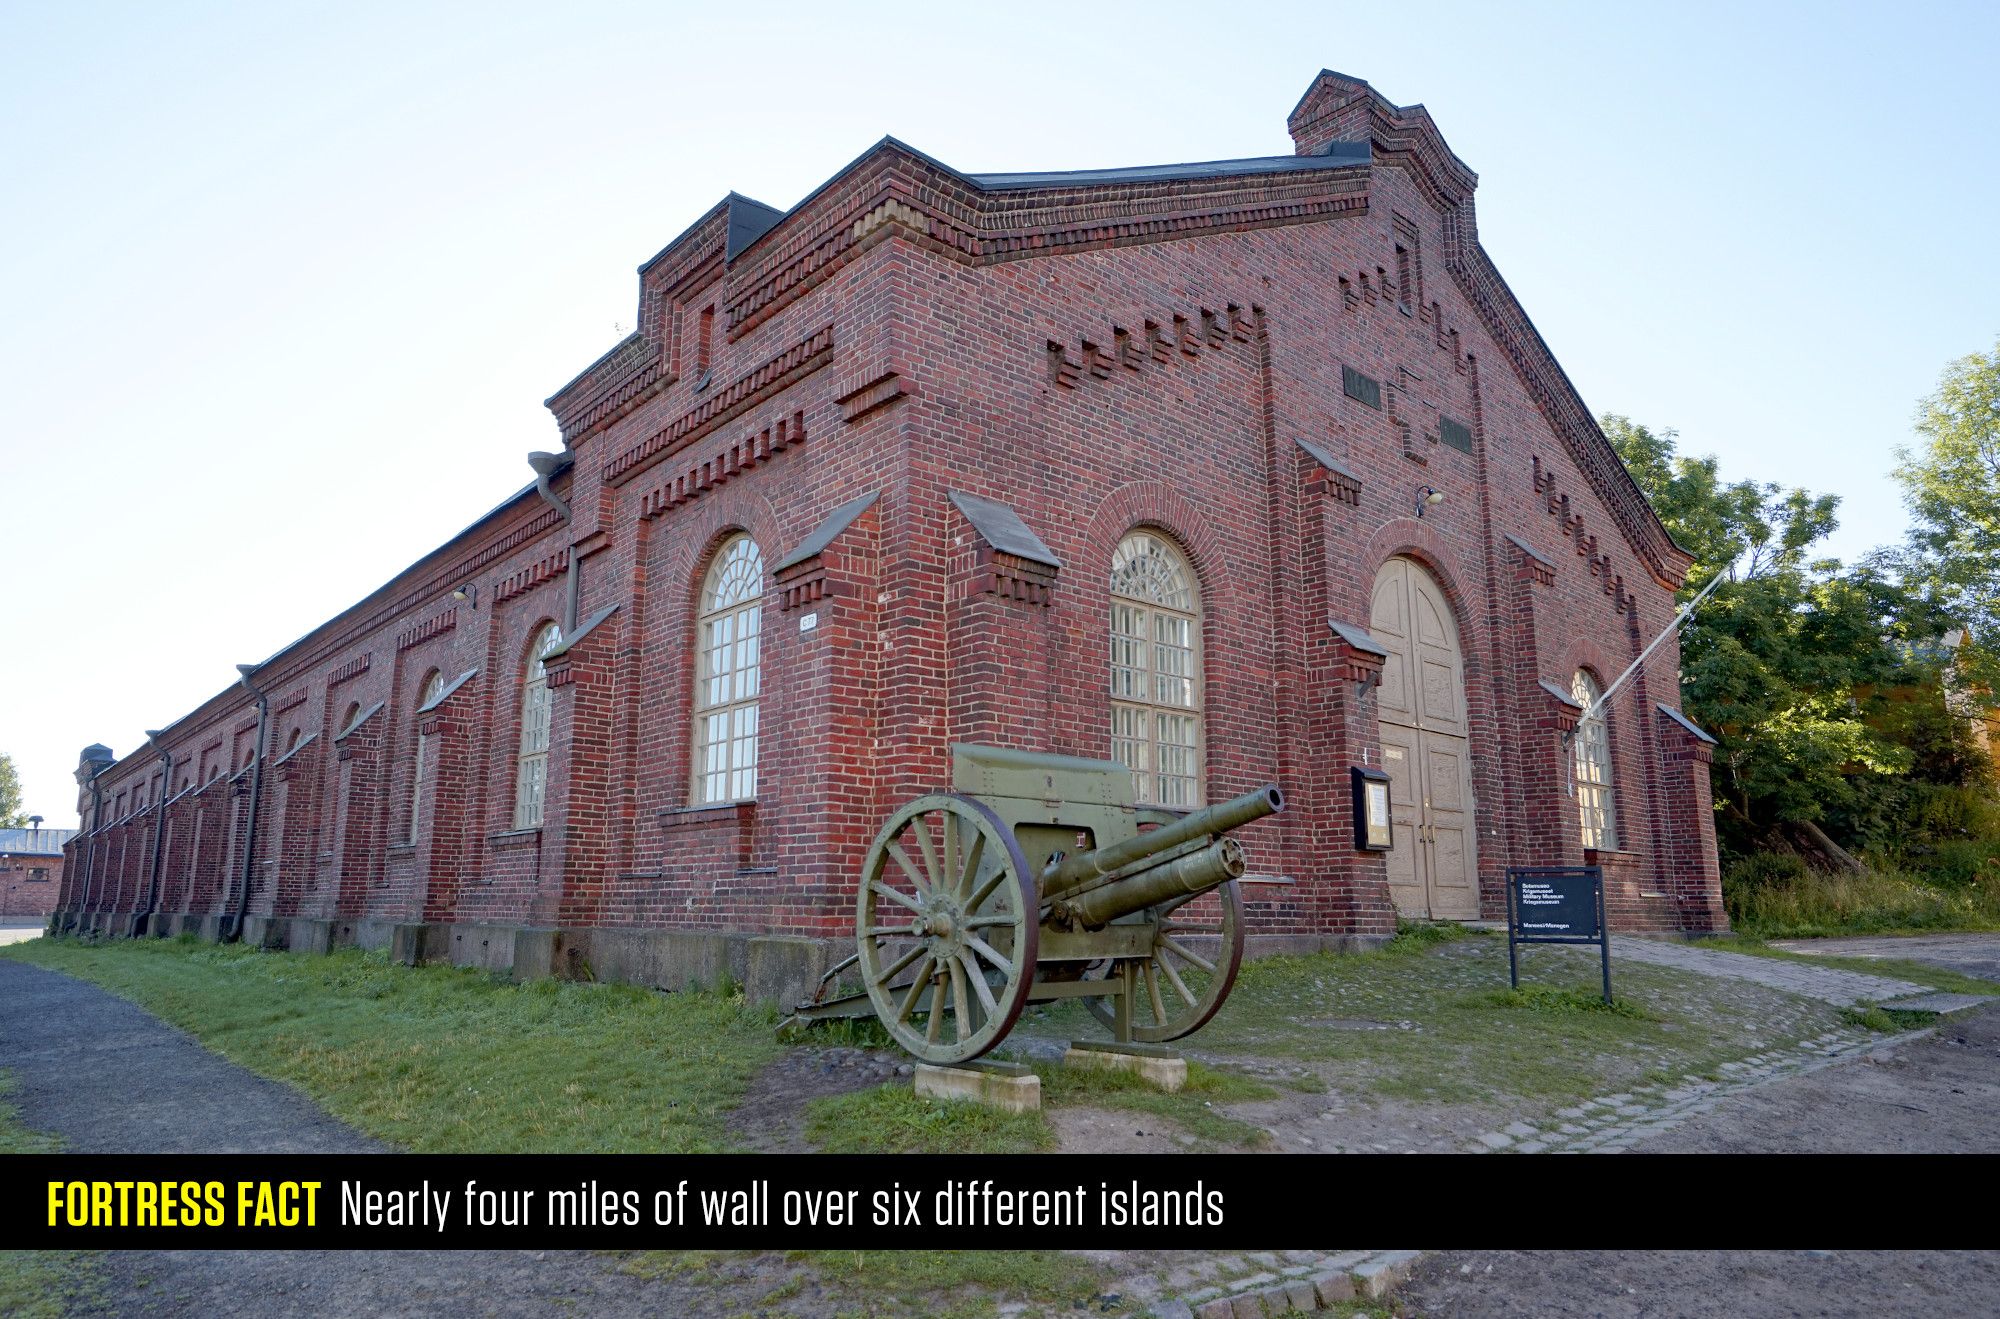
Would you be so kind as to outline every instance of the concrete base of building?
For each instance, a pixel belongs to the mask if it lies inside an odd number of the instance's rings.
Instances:
[[[392,960],[408,965],[439,964],[481,968],[523,981],[540,978],[627,983],[674,991],[740,986],[752,1002],[771,1002],[786,1010],[810,999],[827,969],[852,952],[852,940],[730,932],[597,927],[534,927],[467,923],[401,922],[385,919],[286,917],[250,914],[244,918],[240,942],[256,948],[322,954],[349,947],[387,951]],[[1381,947],[1391,935],[1252,934],[1246,937],[1246,956],[1365,951]],[[189,935],[219,943],[232,929],[233,914],[155,913],[145,923],[144,936],[168,938]],[[67,913],[67,932],[83,937],[131,937],[136,912]]]

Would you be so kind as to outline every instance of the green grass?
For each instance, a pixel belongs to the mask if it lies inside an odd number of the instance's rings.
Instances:
[[[1608,1003],[1600,992],[1571,988],[1552,988],[1545,985],[1527,984],[1515,989],[1496,990],[1485,996],[1487,1001],[1498,1007],[1554,1014],[1591,1013],[1606,1014],[1640,1020],[1654,1019],[1627,999],[1613,997]]]
[[[1755,857],[1732,866],[1722,885],[1732,927],[1740,934],[1763,939],[1923,931],[1988,931],[2000,929],[2000,873],[1986,868],[1960,884],[1939,884],[1893,871],[1875,869],[1859,875],[1818,873],[1796,865],[1787,870]]]
[[[1106,1298],[1104,1277],[1085,1260],[1054,1250],[954,1251],[639,1252],[621,1259],[619,1270],[643,1279],[701,1288],[705,1304],[715,1313],[758,1313],[809,1288],[815,1292],[815,1310],[829,1309],[843,1316],[934,1316],[938,1319],[972,1319],[993,1314],[1001,1302],[1028,1303],[1041,1312],[1086,1310],[1096,1314],[1128,1312],[1126,1307]]]
[[[1720,981],[1664,967],[1613,962],[1614,1007],[1607,1011],[1601,1001],[1596,950],[1538,947],[1521,950],[1521,992],[1509,993],[1505,939],[1459,927],[1416,925],[1376,952],[1264,958],[1245,965],[1229,1002],[1190,1044],[1205,1054],[1250,1060],[1294,1059],[1344,1093],[1428,1104],[1566,1103],[1652,1079],[1707,1074],[1725,1062],[1816,1035],[1841,1024],[1835,1008],[1742,981]],[[1023,1030],[1057,1038],[1088,1033],[1093,1027],[1073,1005],[1057,1005],[1024,1016]],[[1377,1022],[1386,1029],[1341,1029],[1330,1022]]]
[[[1935,1022],[1938,1014],[1916,1010],[1886,1008],[1872,1004],[1862,1003],[1842,1011],[1842,1019],[1851,1024],[1880,1034],[1893,1034],[1925,1027]]]
[[[99,1253],[86,1251],[32,1251],[0,1250],[0,1314],[15,1319],[61,1319],[65,1316],[103,1311]],[[31,1130],[21,1123],[18,1108],[7,1099],[15,1084],[9,1072],[0,1068],[0,1154],[51,1153],[61,1149],[61,1141],[53,1135]]]
[[[419,1152],[698,1152],[734,1148],[726,1117],[758,1070],[778,1054],[770,1015],[731,997],[541,980],[518,985],[474,969],[396,966],[381,954],[347,950],[321,957],[176,941],[98,943],[42,938],[0,952],[99,984],[190,1032],[224,1056],[258,1073],[296,1085],[341,1119],[394,1145]]]
[[[1001,1154],[1044,1151],[1055,1148],[1055,1136],[1042,1112],[1007,1114],[976,1103],[945,1101],[917,1096],[908,1085],[887,1085],[812,1100],[807,1104],[805,1135],[816,1147],[827,1152],[894,1154],[899,1153]]]
[[[16,1086],[11,1073],[5,1068],[0,1068],[0,1154],[39,1153],[52,1153],[60,1150],[62,1142],[56,1136],[27,1129],[20,1121],[19,1109],[9,1098]]]
[[[1241,1074],[1190,1061],[1185,1087],[1174,1094],[1160,1091],[1130,1071],[1086,1070],[1045,1063],[1034,1066],[1041,1079],[1044,1104],[1051,1107],[1087,1107],[1141,1113],[1167,1119],[1195,1138],[1198,1147],[1240,1149],[1261,1147],[1270,1140],[1267,1130],[1228,1115],[1220,1106],[1228,1103],[1257,1101],[1277,1097],[1276,1088]]]

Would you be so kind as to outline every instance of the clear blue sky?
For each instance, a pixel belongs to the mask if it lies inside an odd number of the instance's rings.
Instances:
[[[2000,19],[1995,5],[1150,4],[862,7],[777,4],[4,5],[0,18],[0,535],[12,595],[0,614],[0,744],[22,767],[28,808],[70,825],[76,751],[96,739],[120,752],[424,553],[529,478],[523,454],[559,443],[541,400],[631,328],[638,265],[729,189],[788,207],[885,132],[965,170],[1084,168],[1289,152],[1283,117],[1322,65],[1366,78],[1394,101],[1426,103],[1456,151],[1478,171],[1482,239],[1591,406],[1678,428],[1687,448],[1721,454],[1726,474],[1803,484],[1844,497],[1843,556],[1901,536],[1904,517],[1887,472],[1917,400],[1949,359],[1991,346],[2000,332]]]

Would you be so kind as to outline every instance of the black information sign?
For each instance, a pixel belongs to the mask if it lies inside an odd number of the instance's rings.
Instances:
[[[1510,985],[1518,989],[1518,944],[1598,944],[1601,952],[1603,998],[1607,1006],[1612,1001],[1609,970],[1608,933],[1605,918],[1601,867],[1511,867],[1507,872]]]

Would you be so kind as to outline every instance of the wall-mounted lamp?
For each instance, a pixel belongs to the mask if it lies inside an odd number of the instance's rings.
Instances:
[[[1415,510],[1416,516],[1420,518],[1424,516],[1428,506],[1434,506],[1440,504],[1444,501],[1444,494],[1433,487],[1426,485],[1418,489]]]
[[[467,583],[456,588],[450,595],[453,600],[467,603],[471,607],[476,609],[477,585],[473,583]]]

